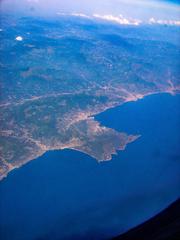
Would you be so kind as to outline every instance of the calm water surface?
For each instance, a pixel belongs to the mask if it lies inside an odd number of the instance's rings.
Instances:
[[[180,140],[180,96],[171,96],[167,94],[158,94],[112,109],[100,114],[97,118],[103,125],[133,134],[142,134],[141,138],[129,145],[126,150],[113,157],[112,161],[99,164],[93,159],[85,154],[70,150],[48,152],[38,159],[30,162],[19,169],[12,171],[7,178],[0,182],[0,238],[10,240],[20,240],[77,239],[106,239],[123,232],[153,216],[180,197],[180,154],[178,147]]]

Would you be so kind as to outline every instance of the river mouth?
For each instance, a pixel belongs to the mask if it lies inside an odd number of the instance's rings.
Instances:
[[[48,152],[41,157],[9,173],[8,177],[0,182],[0,192],[1,196],[0,203],[0,233],[1,239],[20,239],[24,240],[39,239],[102,239],[120,234],[145,221],[159,212],[180,196],[180,168],[179,164],[180,154],[178,147],[180,137],[179,124],[180,114],[179,109],[180,95],[172,96],[168,94],[158,94],[146,97],[136,102],[130,102],[100,114],[96,118],[103,125],[121,131],[133,134],[141,134],[141,138],[129,145],[125,151],[119,151],[117,156],[113,156],[112,161],[99,163],[87,155],[73,150],[53,151]]]

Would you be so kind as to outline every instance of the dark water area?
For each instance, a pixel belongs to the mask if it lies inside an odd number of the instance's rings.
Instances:
[[[166,94],[151,95],[136,102],[128,103],[105,112],[96,117],[103,125],[132,134],[142,134],[141,138],[129,145],[125,151],[119,151],[117,156],[113,157],[112,161],[99,163],[87,155],[73,150],[55,151],[48,152],[39,158],[10,173],[7,178],[0,182],[0,239],[17,240],[80,239],[107,239],[117,235],[143,222],[158,213],[180,197],[180,153],[179,149],[180,137],[180,95],[173,96]]]

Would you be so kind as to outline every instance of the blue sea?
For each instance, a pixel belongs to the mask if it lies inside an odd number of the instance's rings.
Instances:
[[[179,148],[180,138],[180,95],[172,96],[168,94],[156,94],[135,102],[130,102],[102,113],[96,117],[103,125],[132,134],[142,134],[138,140],[128,145],[125,151],[119,151],[117,156],[113,157],[112,161],[99,163],[87,155],[73,150],[55,151],[48,152],[41,157],[11,172],[0,184],[0,239],[5,240],[34,240],[87,239],[108,239],[126,231],[150,218],[161,211],[174,201],[180,197],[180,152]]]

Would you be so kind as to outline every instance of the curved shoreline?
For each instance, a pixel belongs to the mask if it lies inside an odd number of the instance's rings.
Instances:
[[[1,181],[8,176],[8,173],[15,169],[17,169],[29,162],[34,160],[43,155],[47,152],[50,151],[57,150],[72,149],[76,151],[82,152],[90,156],[100,162],[103,161],[111,160],[113,154],[116,154],[116,152],[112,153],[111,156],[106,159],[104,159],[98,160],[93,154],[89,154],[86,152],[80,149],[78,149],[74,146],[60,146],[58,147],[46,149],[42,148],[39,148],[39,153],[34,157],[29,157],[31,158],[24,160],[21,164],[14,166],[12,164],[10,168],[9,165],[7,165],[8,167],[7,171],[0,176],[0,181]],[[97,111],[97,112],[87,116],[87,120],[88,119],[92,117],[94,118],[92,119],[96,119],[96,115],[97,116],[102,113],[109,110],[110,109],[118,107],[125,104],[126,103],[138,101],[148,96],[160,94],[166,94],[175,95],[174,93],[170,92],[166,91],[168,92],[160,92],[150,93],[142,96],[141,94],[139,97],[140,98],[128,99],[124,102],[119,104],[117,103],[113,105],[106,107],[101,111]],[[125,150],[127,144],[135,140],[141,136],[139,134],[138,136],[134,136],[134,140],[131,141],[126,143],[123,148],[119,148],[118,150]],[[101,126],[101,123],[98,124]]]

